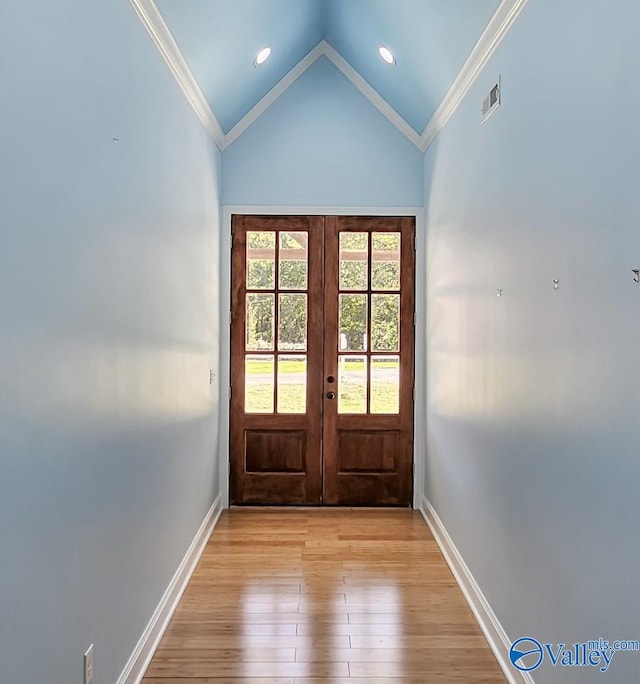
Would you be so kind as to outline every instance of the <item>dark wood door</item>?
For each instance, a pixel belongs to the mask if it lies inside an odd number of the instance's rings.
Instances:
[[[230,486],[232,503],[298,504],[320,504],[322,500],[322,405],[324,217],[233,216],[232,221],[232,284],[230,441],[231,453]]]
[[[231,362],[231,502],[239,504],[411,505],[413,454],[414,323],[414,260],[415,222],[413,218],[233,216]]]
[[[413,439],[414,335],[414,220],[409,218],[328,217],[326,223],[325,292],[325,350],[324,459],[324,503],[332,504],[369,505],[410,505],[412,495]]]

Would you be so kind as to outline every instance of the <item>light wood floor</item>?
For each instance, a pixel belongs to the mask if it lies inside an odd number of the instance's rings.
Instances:
[[[502,684],[506,681],[420,514],[408,510],[292,509],[233,509],[223,514],[144,679],[143,684],[215,684],[244,682],[254,684],[311,684],[317,682],[362,684],[437,683]]]

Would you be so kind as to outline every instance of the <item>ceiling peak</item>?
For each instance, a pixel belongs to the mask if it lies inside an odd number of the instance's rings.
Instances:
[[[425,150],[457,108],[493,52],[526,5],[527,0],[460,0],[454,11],[449,0],[394,0],[392,9],[386,0],[283,0],[129,0],[202,123],[222,150],[237,138],[320,57],[327,57],[370,102],[418,148]],[[268,44],[274,52],[259,68],[254,68],[255,56]],[[382,45],[390,49],[397,61],[393,69],[377,53]]]

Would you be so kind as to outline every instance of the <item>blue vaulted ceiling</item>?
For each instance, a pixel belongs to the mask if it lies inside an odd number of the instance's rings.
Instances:
[[[421,133],[446,93],[499,4],[499,0],[156,0],[156,4],[224,132],[228,132],[323,38],[404,118],[417,133]],[[397,67],[386,66],[376,53],[379,43],[389,46],[397,57]],[[259,49],[268,45],[274,49],[271,58],[259,68],[254,68],[253,61]]]
[[[327,12],[326,39],[360,74],[418,133],[422,133],[499,4],[499,0],[326,0]],[[397,66],[391,69],[376,55],[376,48],[379,43],[387,45],[397,58]]]
[[[193,74],[225,134],[294,66],[324,37],[324,0],[156,0],[156,4],[183,54]],[[258,51],[267,44],[273,47],[272,57],[259,68],[254,68],[253,61]]]

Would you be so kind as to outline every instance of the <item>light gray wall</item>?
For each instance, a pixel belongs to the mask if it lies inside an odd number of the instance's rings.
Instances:
[[[223,199],[225,205],[309,206],[325,207],[403,207],[423,206],[423,154],[382,115],[324,56],[314,64],[239,138],[224,153]]]
[[[78,0],[33,3],[3,0],[0,10],[0,649],[0,681],[4,684],[74,684],[82,682],[82,656],[89,643],[95,642],[95,684],[114,684],[217,493],[217,390],[208,386],[209,369],[218,363],[218,296],[219,156],[127,2],[89,2]]]
[[[531,1],[426,157],[428,394],[428,455],[425,483],[427,494],[512,640],[522,636],[568,643],[589,639],[637,639],[640,631],[636,581],[640,562],[637,522],[640,518],[640,362],[640,286],[633,283],[631,269],[640,267],[639,205],[640,160],[638,64],[640,49],[637,33],[640,11],[636,2],[624,0],[613,5],[592,0]],[[611,682],[622,684],[637,680],[640,654],[617,654],[607,676],[596,670],[543,667],[534,674],[537,684]],[[480,100],[500,73],[503,80],[503,105],[484,126],[480,126]],[[554,277],[561,281],[557,293],[552,286]]]

